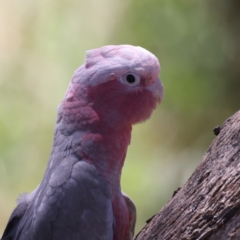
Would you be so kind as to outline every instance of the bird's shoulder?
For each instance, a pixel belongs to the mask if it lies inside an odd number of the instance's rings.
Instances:
[[[64,239],[107,239],[112,239],[113,235],[114,217],[113,212],[111,191],[110,186],[93,165],[85,161],[72,156],[68,156],[55,167],[51,174],[48,182],[41,183],[34,197],[24,208],[19,204],[15,210],[15,217],[11,218],[6,229],[13,238],[2,238],[2,240],[13,239],[25,240],[32,239],[36,240],[45,239],[59,240]],[[13,233],[10,229],[15,229]],[[19,238],[15,237],[19,234]]]

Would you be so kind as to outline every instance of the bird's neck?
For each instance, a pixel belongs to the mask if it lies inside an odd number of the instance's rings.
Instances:
[[[131,134],[131,126],[124,129],[118,130],[111,128],[106,128],[106,125],[104,129],[99,126],[98,130],[88,131],[84,134],[81,143],[81,149],[79,153],[82,158],[85,159],[94,165],[98,170],[110,183],[115,189],[120,189],[120,181],[122,169],[126,155],[128,146],[130,142]]]
[[[63,132],[66,131],[72,131],[72,148],[71,152],[80,158],[94,165],[98,170],[111,185],[113,189],[120,190],[120,183],[121,173],[127,151],[127,148],[130,143],[132,126],[129,124],[121,127],[112,125],[102,121],[98,118],[96,112],[90,107],[85,107],[85,109],[78,109],[76,114],[76,108],[69,107],[67,114],[60,114],[59,130]]]

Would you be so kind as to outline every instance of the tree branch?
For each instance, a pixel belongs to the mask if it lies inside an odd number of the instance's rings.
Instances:
[[[205,239],[212,240],[229,240],[240,239],[240,111],[225,121],[225,123],[217,130],[217,136],[204,156],[201,162],[192,175],[182,188],[175,194],[163,208],[142,230],[135,239],[137,240],[154,240],[158,239],[165,240],[183,240],[192,239],[201,240]]]

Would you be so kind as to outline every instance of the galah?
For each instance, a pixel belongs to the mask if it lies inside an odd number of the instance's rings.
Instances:
[[[3,235],[2,240],[128,240],[133,239],[136,216],[136,209],[132,201],[126,194],[122,193],[120,183],[121,173],[131,136],[132,125],[147,120],[158,103],[162,102],[163,94],[163,87],[159,77],[160,67],[158,60],[153,54],[143,48],[129,45],[121,45],[117,46],[106,46],[88,51],[83,65],[76,70],[63,100],[59,107],[52,150],[45,174],[41,183],[32,193],[23,195],[19,198],[17,206],[10,217],[9,221]]]

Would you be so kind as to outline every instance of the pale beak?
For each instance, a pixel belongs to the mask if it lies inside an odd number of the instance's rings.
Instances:
[[[160,104],[163,99],[164,92],[163,89],[163,85],[159,77],[154,83],[154,84],[151,85],[147,87],[148,90],[152,92],[158,103]]]

